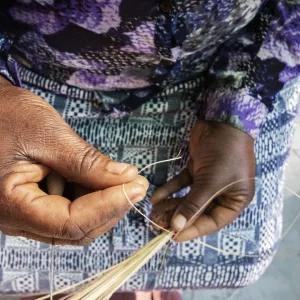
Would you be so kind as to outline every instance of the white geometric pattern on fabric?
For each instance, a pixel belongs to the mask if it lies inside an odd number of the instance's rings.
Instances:
[[[227,252],[239,254],[237,253],[246,253],[246,241],[240,238],[239,234],[239,232],[233,232],[231,233],[227,231],[227,232],[221,235],[219,235],[219,240],[218,242],[219,248]],[[233,256],[224,254],[224,257],[228,259],[232,257]],[[239,236],[237,240],[236,236]],[[238,259],[238,256],[234,258]]]
[[[75,99],[70,99],[70,97],[67,101],[65,109],[65,115],[69,117],[86,117],[90,115],[91,111],[91,103],[88,102],[83,100]]]
[[[39,283],[39,276],[37,273],[33,272],[29,274],[27,272],[26,276],[19,277],[12,281],[12,286],[15,290],[16,292],[21,293],[32,293],[36,291]]]
[[[84,280],[83,275],[81,272],[75,273],[77,272],[73,272],[71,273],[61,273],[54,278],[54,286],[55,290],[61,289],[62,288],[66,286],[69,286],[77,282]]]
[[[158,254],[136,275],[135,280],[129,280],[121,289],[128,291],[139,289],[143,290],[152,289],[203,288],[241,287],[257,280],[265,270],[273,258],[268,255],[276,249],[282,226],[283,178],[293,133],[293,124],[299,97],[298,88],[300,82],[292,82],[277,98],[274,111],[269,114],[262,127],[261,132],[255,143],[255,150],[257,161],[257,173],[256,198],[232,224],[215,234],[202,239],[176,245],[168,252],[166,265],[161,269],[162,253]],[[188,140],[190,128],[195,120],[191,103],[195,96],[191,93],[176,93],[173,87],[173,94],[157,97],[155,101],[167,102],[168,112],[163,113],[159,118],[145,115],[139,116],[135,114],[119,120],[106,118],[98,119],[66,118],[73,129],[81,136],[85,136],[89,143],[105,152],[116,153],[121,161],[126,153],[126,162],[132,163],[141,160],[140,165],[158,161],[181,149],[184,158],[179,162],[159,165],[151,169],[151,174],[147,175],[151,183],[151,193],[155,186],[162,184],[173,174],[183,168],[188,158]],[[110,233],[96,240],[92,245],[69,250],[59,247],[56,252],[56,272],[57,282],[68,280],[74,271],[78,276],[75,281],[122,261],[136,249],[149,241],[155,235],[141,216],[130,212]],[[43,273],[49,270],[49,246],[44,249],[23,247],[18,241],[13,242],[13,238],[6,239],[2,234],[0,251],[2,276],[0,286],[1,292],[25,292],[19,288],[37,291],[47,291],[49,285],[45,283]],[[261,258],[232,257],[224,255],[201,245],[198,241],[203,241],[216,247],[245,254],[262,254]],[[54,106],[63,107],[62,115],[66,112],[67,99],[60,96],[55,99]],[[148,216],[150,212],[149,193],[145,200],[139,205]],[[12,270],[16,275],[15,283],[7,285],[4,280]],[[147,113],[147,105],[153,105],[154,100],[143,105],[143,111]],[[144,149],[150,150],[151,156],[144,156]],[[37,92],[39,89],[28,86],[29,91]],[[9,244],[18,243],[18,247],[7,246],[7,240]],[[291,94],[292,85],[298,85]],[[77,109],[74,105],[72,117]],[[44,100],[49,101],[47,92]],[[127,154],[136,153],[133,157]],[[43,244],[37,243],[41,248]],[[138,149],[142,150],[140,155]]]
[[[5,242],[7,247],[11,247],[16,248],[14,247],[29,248],[37,248],[39,247],[39,243],[35,241],[26,239],[27,238],[19,237],[6,236],[5,239],[6,239]],[[1,236],[1,232],[0,234]]]

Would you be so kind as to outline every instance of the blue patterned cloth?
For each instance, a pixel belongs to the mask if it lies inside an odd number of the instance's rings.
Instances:
[[[0,74],[16,85],[20,85],[42,97],[56,109],[78,134],[91,144],[114,159],[136,165],[139,169],[151,163],[175,156],[182,149],[183,160],[155,166],[144,173],[151,183],[148,195],[138,206],[149,216],[151,209],[149,199],[154,190],[183,169],[187,163],[190,132],[197,118],[227,123],[246,132],[255,138],[256,171],[256,192],[254,200],[234,222],[215,234],[171,247],[168,251],[162,251],[121,288],[126,291],[183,288],[218,288],[241,287],[256,281],[270,264],[281,235],[284,174],[293,134],[293,125],[300,93],[300,3],[295,0],[255,0],[251,1],[233,0],[160,0],[0,0]],[[102,236],[88,247],[57,247],[55,261],[55,289],[74,283],[123,260],[154,237],[155,233],[142,217],[131,211],[112,231]],[[34,293],[49,291],[49,245],[16,237],[0,234],[0,293]],[[203,246],[201,242],[235,253],[259,255],[259,258],[225,255]]]
[[[287,83],[276,97],[273,110],[264,121],[255,143],[257,181],[255,198],[239,217],[231,224],[215,234],[181,244],[174,245],[167,251],[163,250],[121,288],[125,291],[158,289],[199,288],[235,288],[244,286],[254,282],[261,276],[271,261],[279,242],[282,228],[282,217],[284,174],[294,131],[293,125],[300,96],[300,78]],[[132,112],[130,116],[122,117],[108,114],[104,117],[98,104],[116,102],[128,96],[127,91],[97,93],[63,85],[22,68],[20,75],[25,88],[42,97],[55,108],[81,137],[114,159],[136,165],[139,169],[153,162],[175,156],[182,149],[183,160],[157,165],[144,173],[151,183],[147,197],[138,206],[148,216],[152,210],[149,199],[156,187],[164,183],[184,168],[188,159],[188,144],[190,132],[197,118],[194,110],[195,103],[201,106],[202,97],[198,98],[204,78],[200,78],[176,85],[158,95]],[[84,279],[123,260],[151,240],[156,235],[145,219],[131,211],[114,229],[95,240],[91,245],[84,247],[57,246],[55,256],[55,290]],[[0,234],[0,293],[26,293],[45,292],[49,290],[50,246],[39,242]],[[259,255],[259,258],[225,255],[203,246],[201,241],[230,252]]]

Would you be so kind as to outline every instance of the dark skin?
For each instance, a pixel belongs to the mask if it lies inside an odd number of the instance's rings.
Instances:
[[[143,199],[148,188],[148,181],[143,177],[138,175],[138,170],[133,166],[116,162],[107,157],[84,141],[69,127],[55,110],[42,99],[29,91],[14,86],[0,77],[0,138],[1,142],[0,151],[0,230],[7,235],[22,236],[43,242],[51,243],[53,237],[56,244],[87,245],[95,238],[108,231],[131,209],[122,189],[123,184],[128,195],[134,203]],[[39,183],[48,175],[52,169],[73,183],[74,190],[78,192],[73,203],[66,197],[49,195],[39,187]]]
[[[38,96],[26,90],[14,86],[4,79],[0,77],[0,137],[2,142],[0,149],[0,230],[8,235],[21,236],[48,243],[55,239],[56,244],[87,245],[95,238],[111,229],[131,208],[122,190],[123,183],[129,197],[134,203],[144,198],[149,185],[145,178],[138,175],[135,167],[113,161],[81,139],[64,121],[54,109]],[[225,190],[206,206],[207,200],[220,189],[236,180],[255,177],[254,141],[250,136],[227,125],[219,123],[198,121],[193,130],[190,142],[190,160],[187,169],[156,191],[152,198],[154,208],[152,216],[153,220],[166,228],[170,228],[177,232],[176,241],[181,242],[212,233],[231,223],[252,200],[255,188],[253,179],[242,181]],[[67,197],[49,195],[38,185],[53,169],[69,181],[72,190]],[[183,199],[168,199],[173,193],[191,184],[191,192]],[[205,206],[205,210],[190,223],[189,219]]]
[[[156,191],[151,200],[154,206],[152,214],[153,221],[166,228],[172,228],[177,234],[174,241],[182,242],[214,233],[234,221],[253,199],[255,188],[255,183],[253,179],[255,175],[255,166],[254,143],[253,138],[239,130],[223,123],[198,121],[192,131],[190,142],[190,160],[185,170]],[[172,199],[171,195],[186,186],[191,186],[190,192],[183,198]],[[239,182],[229,187],[220,193],[209,202],[207,201],[217,192],[235,181]],[[197,212],[201,213],[195,216]]]

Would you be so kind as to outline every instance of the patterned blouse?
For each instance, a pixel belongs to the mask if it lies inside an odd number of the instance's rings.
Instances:
[[[166,88],[176,83],[200,76],[207,78],[204,84],[205,92],[200,95],[205,98],[205,120],[215,120],[227,123],[246,132],[255,138],[259,132],[259,128],[266,115],[272,108],[275,96],[282,87],[300,74],[300,0],[159,0],[0,0],[0,73],[14,83],[19,84],[16,61],[44,76],[63,83],[89,90],[113,90],[128,89],[136,91],[137,98],[109,109],[124,114],[138,106],[159,90]]]

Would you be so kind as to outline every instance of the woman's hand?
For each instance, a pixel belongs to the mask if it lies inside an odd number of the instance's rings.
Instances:
[[[138,176],[136,167],[112,161],[81,139],[64,121],[54,109],[39,97],[26,90],[15,87],[1,77],[0,80],[0,230],[7,235],[23,236],[44,242],[51,243],[52,237],[59,244],[85,245],[113,227],[127,211],[130,207],[123,193],[121,186],[124,182],[127,194],[135,202],[141,200],[145,195],[149,183],[144,177]],[[50,170],[54,170],[66,178],[94,192],[81,196],[72,202],[63,197],[49,195],[40,189],[38,183],[46,177]]]
[[[151,200],[153,205],[152,220],[163,226],[171,228],[178,234],[174,240],[181,242],[214,233],[234,221],[243,210],[253,199],[255,188],[254,176],[255,172],[254,138],[239,130],[223,123],[198,121],[193,129],[190,141],[190,160],[187,168],[181,173],[156,191]],[[191,186],[190,192],[183,198],[169,199],[172,194],[189,185]],[[209,203],[207,202],[214,194],[235,181],[239,182],[222,191]],[[202,212],[197,217],[193,217],[198,211]],[[249,180],[238,181],[249,178]]]

